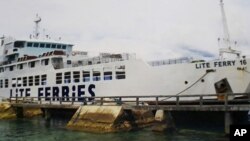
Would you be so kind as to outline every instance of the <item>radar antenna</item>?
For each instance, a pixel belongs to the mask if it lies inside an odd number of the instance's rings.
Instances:
[[[34,34],[35,39],[38,39],[39,35],[39,23],[41,22],[41,18],[37,15],[39,14],[36,14],[36,17],[34,21],[35,23],[35,36]]]
[[[223,0],[220,0],[220,5],[221,9],[222,19],[223,26],[224,36],[223,40],[226,47],[227,48],[221,48],[219,52],[220,54],[220,56],[223,60],[224,56],[223,55],[224,53],[235,54],[238,56],[236,57],[240,57],[241,52],[236,50],[233,50],[231,47],[231,43],[230,36],[229,32],[228,27],[226,16],[224,9],[224,5]],[[219,39],[218,40],[219,42]]]

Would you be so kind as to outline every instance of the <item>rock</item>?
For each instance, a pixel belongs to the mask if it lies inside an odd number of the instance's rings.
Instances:
[[[155,116],[155,121],[156,121],[154,126],[152,127],[152,131],[157,132],[166,132],[171,131],[171,132],[176,130],[174,122],[172,116],[170,112],[167,112],[163,110],[157,110]]]
[[[16,115],[14,110],[11,106],[9,102],[1,102],[0,105],[0,119],[12,119],[16,118]]]
[[[23,117],[30,118],[37,116],[43,115],[42,114],[42,110],[39,108],[24,108],[23,113]]]
[[[168,129],[167,124],[161,123],[152,127],[152,131],[157,132],[163,132],[167,130]]]
[[[152,125],[154,122],[154,115],[152,111],[148,110],[132,110],[132,114],[134,117],[134,121],[137,127],[140,128],[146,127]]]

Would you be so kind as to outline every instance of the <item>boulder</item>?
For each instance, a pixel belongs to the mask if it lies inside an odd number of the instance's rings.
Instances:
[[[9,102],[1,102],[0,105],[0,119],[12,119],[16,118],[16,115],[14,110],[11,106]]]

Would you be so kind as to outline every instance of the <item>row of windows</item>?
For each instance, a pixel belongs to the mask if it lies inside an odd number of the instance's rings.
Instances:
[[[17,67],[18,70],[22,70],[23,68],[27,66],[27,63],[22,63],[24,64],[20,64],[11,66],[5,67],[5,70],[4,68],[0,68],[0,73],[3,72],[5,71],[3,70],[10,71],[14,71]],[[29,68],[33,68],[40,63],[38,62],[40,61],[31,61],[33,62],[29,62],[28,65]],[[48,65],[49,65],[49,59],[44,59],[41,61],[41,65],[45,66]]]
[[[12,87],[19,87],[34,86],[46,85],[47,83],[47,75],[43,74],[45,75],[37,75],[33,76],[25,77],[12,78],[12,79],[11,83]],[[8,88],[9,83],[7,78],[6,80],[5,78],[5,88]],[[3,80],[0,80],[0,88],[3,88]]]
[[[12,79],[11,83],[12,87],[18,87],[35,86],[46,85],[47,83],[47,75],[43,74],[45,75],[37,75],[33,76],[25,77],[12,78]],[[64,75],[64,83],[70,83],[72,82],[71,77],[72,74],[73,76],[72,78],[74,83],[79,83],[80,81],[84,82],[88,82],[91,81],[91,76],[89,71],[82,71],[82,77],[80,77],[80,71],[73,71],[73,74],[72,72],[58,73],[56,75],[56,84],[62,84],[63,80],[63,73]],[[92,81],[100,81],[101,79],[101,72],[97,71],[93,71],[92,76]],[[112,80],[113,78],[112,72],[110,71],[108,71],[103,73],[103,80]],[[117,72],[119,71],[115,72],[115,78],[118,79],[124,79],[126,78],[125,73],[125,71],[123,71]],[[0,88],[4,88],[2,87],[8,88],[9,84],[9,80],[7,79],[3,79],[5,80],[0,80]],[[79,79],[82,78],[82,80]]]
[[[3,80],[0,80],[0,88],[5,88],[3,87],[8,88],[9,82],[9,80],[7,79]],[[5,83],[4,84],[4,82],[5,82]]]
[[[45,48],[60,49],[66,49],[66,45],[61,44],[57,44],[45,43],[29,42],[27,43],[27,47],[32,47],[41,48]]]
[[[99,71],[92,71],[92,76],[90,71],[74,71],[72,72],[56,73],[56,84],[62,84],[64,79],[64,83],[71,83],[88,82],[92,80],[93,81],[108,80],[112,80],[113,78],[112,71],[109,71],[103,72],[103,78],[101,78],[101,72]],[[126,78],[125,71],[116,71],[115,74],[115,79],[124,79]],[[72,74],[72,78],[71,76]]]

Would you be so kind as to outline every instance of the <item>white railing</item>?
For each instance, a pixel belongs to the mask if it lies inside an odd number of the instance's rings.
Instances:
[[[159,66],[164,65],[177,64],[186,63],[190,63],[192,60],[192,58],[185,57],[176,59],[160,60],[147,62],[152,66]]]

